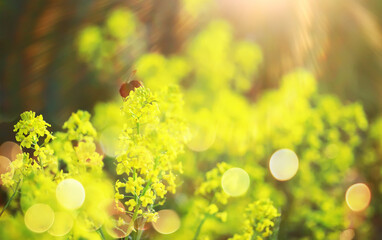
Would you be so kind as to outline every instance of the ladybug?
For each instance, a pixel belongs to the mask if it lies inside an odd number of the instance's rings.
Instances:
[[[142,87],[143,85],[144,84],[140,81],[136,80],[131,80],[133,81],[126,82],[121,85],[119,91],[120,95],[124,98],[128,97],[130,92],[131,91],[132,91],[136,88]],[[132,74],[132,76],[134,76],[136,71],[135,69]],[[131,76],[130,77],[131,79]]]

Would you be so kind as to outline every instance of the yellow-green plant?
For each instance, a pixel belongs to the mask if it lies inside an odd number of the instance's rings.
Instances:
[[[137,77],[154,92],[169,84],[181,84],[185,97],[185,118],[189,121],[194,138],[187,144],[189,150],[181,157],[186,167],[182,179],[187,183],[182,192],[166,203],[177,208],[181,214],[183,224],[180,230],[169,237],[178,238],[195,234],[195,219],[202,220],[204,216],[227,212],[227,224],[211,220],[204,222],[203,235],[213,238],[227,238],[239,229],[240,217],[238,213],[254,199],[270,198],[283,210],[283,224],[279,235],[279,239],[338,239],[341,231],[350,226],[344,194],[350,182],[365,177],[368,168],[378,169],[380,165],[377,160],[380,155],[380,122],[374,123],[366,136],[369,124],[361,104],[341,101],[337,96],[323,93],[315,77],[308,70],[298,69],[283,77],[280,81],[272,78],[273,89],[261,89],[263,81],[256,80],[256,73],[260,66],[263,57],[259,47],[249,39],[244,40],[238,37],[234,29],[225,20],[213,20],[204,25],[185,43],[182,51],[170,56],[151,52],[140,55],[136,62]],[[123,197],[129,213],[139,219],[145,219],[144,213],[150,213],[154,219],[156,214],[150,209],[151,201],[161,202],[161,197],[145,189],[149,179],[146,172],[141,173],[141,163],[128,157],[140,154],[145,164],[152,170],[152,160],[158,152],[147,144],[147,129],[129,111],[131,105],[124,107],[125,117],[120,118],[117,104],[97,104],[94,123],[99,132],[110,126],[126,126],[122,135],[117,164],[117,172],[123,174],[115,184],[119,192],[117,198]],[[88,46],[84,43],[78,52],[89,56],[81,56],[93,67],[104,72],[110,72],[109,56],[120,56],[117,49],[130,43],[131,35],[124,37],[129,41],[121,42],[122,37],[112,43],[112,39],[121,34],[116,35],[110,31],[109,23],[128,22],[130,15],[119,13],[107,20],[106,26],[86,29],[78,39],[94,36],[96,44],[89,44],[89,50],[82,50]],[[204,171],[218,162],[225,162],[232,165],[238,165],[247,171],[251,178],[251,186],[246,195],[223,206],[219,203],[209,204],[215,194],[211,187],[220,188],[219,181],[212,177],[198,185],[199,179],[204,179]],[[281,148],[288,148],[294,151],[299,159],[299,170],[294,178],[286,182],[277,182],[268,171],[268,163],[272,154]],[[149,126],[157,126],[157,106],[162,110],[167,101],[156,101],[146,109]],[[201,3],[184,0],[181,5],[197,15]],[[137,25],[138,19],[133,17],[137,22],[131,20],[126,32],[130,34]],[[129,146],[137,146],[135,155],[125,156]],[[153,136],[153,143],[161,148],[163,144]],[[369,216],[374,209],[369,207],[364,216]],[[366,239],[368,235],[364,229],[360,235]],[[133,161],[138,162],[137,168],[128,164]],[[380,178],[374,175],[373,181],[379,183]],[[141,99],[150,99],[151,95],[143,95]],[[157,99],[169,95],[156,94]],[[154,236],[159,239],[167,239],[167,236]],[[165,131],[156,135],[168,136]],[[204,206],[201,212],[195,205]],[[101,41],[108,35],[112,36],[105,41]],[[194,189],[200,187],[196,195]],[[365,221],[366,229],[370,222]],[[146,188],[152,190],[154,186]]]
[[[155,221],[157,217],[155,206],[162,205],[166,199],[167,194],[176,192],[178,174],[182,173],[182,163],[178,161],[177,157],[183,150],[184,143],[188,138],[188,130],[184,121],[182,112],[183,102],[179,88],[175,86],[170,86],[155,94],[145,87],[141,87],[131,92],[128,97],[124,98],[121,117],[124,124],[120,131],[118,151],[116,159],[116,172],[120,177],[115,184],[115,201],[118,212],[126,213],[131,216],[131,221],[127,223],[122,219],[109,219],[107,207],[111,200],[111,193],[112,187],[103,171],[103,156],[96,148],[97,133],[90,121],[90,113],[81,110],[73,113],[63,126],[64,131],[52,134],[46,129],[50,125],[44,121],[41,115],[36,117],[35,112],[26,112],[21,115],[21,120],[15,125],[16,137],[24,151],[11,165],[12,171],[1,175],[2,181],[9,189],[14,188],[13,193],[2,213],[21,188],[20,204],[24,211],[35,203],[47,203],[55,212],[61,209],[55,198],[55,190],[59,182],[68,178],[74,178],[80,181],[86,190],[86,199],[81,208],[71,213],[76,220],[69,237],[76,239],[83,237],[95,237],[94,231],[98,231],[100,238],[105,239],[102,225],[117,220],[113,225],[118,229],[123,224],[129,224],[128,232],[135,230],[134,239],[140,239],[142,232],[141,225],[147,222]],[[118,204],[120,199],[125,204],[126,210]],[[28,148],[33,156],[29,157]],[[1,228],[2,235],[10,236],[5,234]],[[11,220],[6,224],[12,224]]]
[[[0,216],[2,215],[19,190],[24,179],[30,178],[31,175],[41,174],[46,176],[49,175],[52,179],[57,172],[57,158],[53,155],[53,151],[48,144],[54,138],[47,128],[51,126],[44,121],[42,115],[37,116],[33,111],[28,111],[21,114],[21,120],[14,126],[14,130],[16,133],[16,140],[20,142],[20,146],[25,150],[29,150],[32,154],[32,156],[27,152],[24,151],[22,154],[18,154],[16,160],[11,163],[11,170],[0,176],[5,187],[14,191],[8,201],[1,211]]]
[[[257,240],[261,240],[266,239],[273,234],[276,218],[280,216],[277,209],[274,207],[272,202],[268,199],[262,199],[249,204],[246,209],[244,225],[243,227],[244,231],[240,234],[236,234],[228,240],[250,240],[252,239]]]
[[[102,25],[90,25],[81,30],[76,40],[79,57],[84,61],[90,64],[91,67],[99,71],[101,75],[106,73],[111,74],[115,73],[119,77],[127,71],[124,64],[126,60],[135,57],[141,52],[145,44],[141,39],[143,34],[142,27],[140,27],[135,15],[128,9],[121,8],[113,10],[109,13],[104,24]]]
[[[181,116],[182,102],[178,87],[170,87],[159,93],[162,96],[155,96],[148,88],[140,87],[134,91],[130,92],[129,96],[124,99],[122,111],[125,122],[120,138],[119,152],[116,158],[117,164],[116,171],[121,177],[115,184],[117,193],[115,194],[116,204],[120,200],[124,200],[127,210],[131,215],[132,219],[130,225],[131,229],[139,227],[137,221],[142,218],[145,219],[140,223],[156,221],[157,214],[154,208],[157,204],[162,205],[168,192],[175,194],[176,188],[176,178],[177,174],[182,172],[182,164],[178,161],[177,156],[183,149],[183,145],[187,131]],[[134,239],[140,239],[142,231],[138,231]],[[122,187],[123,191],[119,191]]]
[[[193,238],[194,240],[198,239],[200,233],[203,225],[206,220],[210,217],[215,217],[219,219],[224,223],[227,219],[227,214],[224,210],[223,206],[227,204],[229,195],[224,192],[222,188],[221,182],[222,176],[231,166],[228,164],[223,162],[217,164],[216,168],[211,170],[206,173],[206,179],[199,187],[196,191],[196,195],[202,196],[204,201],[200,201],[201,205],[197,207],[200,209],[199,223],[196,229],[195,234]]]
[[[67,132],[58,132],[55,134],[56,140],[52,142],[52,146],[55,151],[57,156],[66,164],[67,170],[72,175],[77,175],[90,170],[94,171],[101,172],[103,165],[102,157],[96,150],[95,140],[97,136],[96,130],[90,122],[90,115],[88,112],[79,110],[75,113],[72,113],[71,117],[64,123],[63,128]]]
[[[15,125],[16,139],[20,144],[24,153],[17,155],[16,160],[11,163],[12,175],[8,173],[1,175],[5,186],[14,190],[3,210],[2,214],[8,206],[15,208],[16,204],[12,200],[17,199],[22,212],[17,212],[14,217],[18,219],[23,217],[22,215],[28,208],[37,203],[46,203],[56,212],[64,211],[75,219],[73,228],[67,236],[76,239],[83,237],[93,237],[98,235],[93,231],[98,230],[107,217],[105,206],[107,200],[112,198],[112,186],[105,178],[102,171],[102,156],[96,152],[94,139],[96,132],[89,121],[90,117],[89,113],[82,111],[73,114],[63,126],[68,132],[58,132],[54,135],[47,129],[50,125],[44,121],[41,115],[37,116],[34,112],[29,111],[21,114],[21,120]],[[86,199],[79,210],[64,210],[56,200],[56,188],[58,183],[67,178],[74,178],[80,181],[86,190]],[[28,230],[25,226],[19,235],[29,239],[48,239],[53,236],[45,233],[39,237]],[[4,239],[10,239],[16,236],[14,232],[6,232],[2,227],[0,234]],[[13,217],[9,214],[1,221],[8,227],[12,228],[15,222],[9,220]],[[21,192],[19,198],[15,198],[17,192]]]

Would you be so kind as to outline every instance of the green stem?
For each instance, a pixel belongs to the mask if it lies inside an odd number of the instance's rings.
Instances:
[[[275,221],[272,235],[269,238],[269,240],[277,240],[281,222],[281,216],[280,216],[278,217],[277,217]],[[281,212],[281,210],[279,207],[278,212]]]
[[[151,182],[151,180],[149,180],[146,185],[142,191],[142,192],[140,196],[144,196],[146,192],[150,186]]]
[[[137,203],[135,204],[137,204],[135,208],[132,220],[135,225],[135,220],[137,219],[138,211],[138,210],[140,206],[139,202],[137,200]]]
[[[136,237],[135,235],[135,240],[140,240],[143,232],[143,230],[137,230]]]
[[[103,232],[101,228],[97,229],[96,232],[98,232],[102,240],[106,240],[105,239]]]
[[[193,240],[197,240],[199,235],[201,231],[201,229],[203,225],[207,218],[207,215],[205,214],[202,220],[198,226],[198,227],[195,233]]]
[[[10,203],[13,199],[18,191],[19,186],[21,181],[21,178],[17,183],[16,187],[12,195],[7,202],[0,213],[0,218],[4,212],[9,205]]]

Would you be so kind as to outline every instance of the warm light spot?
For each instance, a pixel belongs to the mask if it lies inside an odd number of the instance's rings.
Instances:
[[[269,164],[270,171],[274,178],[280,181],[286,181],[294,177],[298,169],[299,163],[298,157],[297,156],[292,150],[286,149],[282,149],[277,151],[271,156],[271,158]]]
[[[370,202],[371,198],[371,193],[367,185],[366,185],[362,183],[358,183],[349,187],[346,193],[346,200],[347,204],[351,210],[356,211],[361,211],[365,209],[366,209]]]
[[[52,225],[54,221],[55,217],[55,215],[52,209],[49,205],[43,204],[36,204],[32,206],[26,211],[24,218],[24,221],[27,228],[32,231],[38,233],[42,233],[48,230]]]
[[[107,233],[114,238],[123,238],[129,235],[131,232],[133,228],[131,221],[131,217],[123,213],[121,213],[112,216],[112,221],[107,223],[105,227]]]
[[[100,136],[100,144],[102,149],[105,154],[109,156],[114,157],[116,156],[116,151],[118,147],[119,136],[120,134],[120,130],[118,127],[112,126],[113,127],[109,127],[102,131],[101,135]]]
[[[222,177],[221,184],[224,191],[226,193],[231,196],[238,196],[242,195],[248,190],[250,182],[250,180],[249,176],[246,171],[240,168],[231,168],[224,173]]]
[[[59,183],[56,189],[56,197],[58,201],[61,205],[67,209],[76,209],[82,206],[83,203],[85,199],[85,192],[84,188],[80,182],[74,179],[65,179]]]
[[[348,230],[344,230],[340,235],[340,240],[352,240],[354,238],[355,234],[354,230],[352,229],[346,229]]]
[[[1,178],[1,174],[4,174],[8,172],[12,171],[12,175],[13,177],[13,172],[11,168],[11,162],[7,157],[1,156],[0,156],[0,185],[4,183],[2,182]]]
[[[15,160],[17,155],[22,153],[22,151],[20,147],[17,143],[9,141],[7,141],[0,145],[0,155],[3,156],[7,157],[10,161],[14,161]]]
[[[181,224],[180,219],[178,215],[174,210],[166,209],[167,210],[162,210],[158,211],[158,217],[157,221],[152,223],[154,229],[158,232],[162,234],[169,234],[173,233],[179,229]]]
[[[120,214],[125,213],[125,208],[123,204],[119,201],[117,201],[117,204],[114,200],[110,200],[113,201],[107,205],[107,213],[111,216]]]
[[[136,220],[136,225],[138,230],[146,230],[150,228],[151,227],[151,223],[146,221],[148,220],[145,218],[140,218]]]
[[[193,126],[195,127],[191,127],[191,132],[192,136],[190,140],[187,144],[188,148],[194,151],[199,152],[205,151],[210,148],[215,141],[216,135],[216,130],[212,128],[213,129],[209,128],[200,126]]]
[[[52,226],[48,231],[48,233],[54,236],[58,236],[57,237],[66,235],[72,229],[73,225],[73,219],[71,215],[69,213],[65,212],[56,212],[54,222]]]

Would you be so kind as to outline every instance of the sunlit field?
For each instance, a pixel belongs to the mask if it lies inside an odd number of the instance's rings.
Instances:
[[[43,1],[3,1],[0,5],[0,50],[0,240],[112,240],[273,240],[314,239],[367,240],[382,239],[382,2],[378,0],[236,0],[202,0]]]

